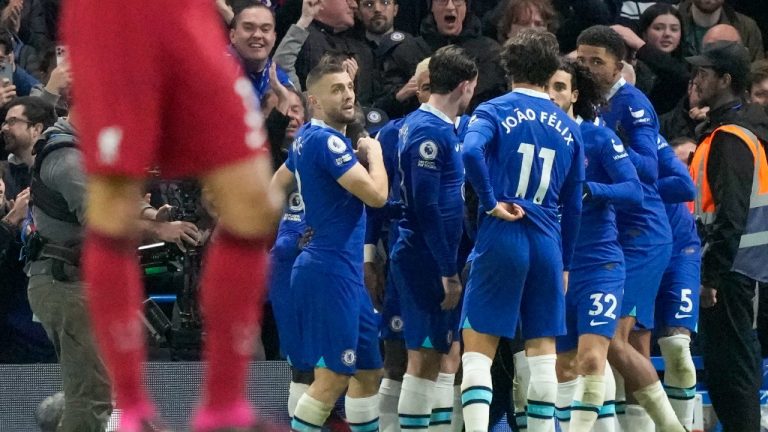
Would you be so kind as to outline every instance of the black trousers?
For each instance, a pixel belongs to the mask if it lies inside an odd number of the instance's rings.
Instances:
[[[717,302],[714,307],[706,309],[702,308],[700,316],[700,333],[703,340],[703,356],[705,371],[705,379],[714,408],[725,432],[760,432],[760,422],[759,389],[762,381],[760,345],[753,327],[754,316],[753,301],[755,294],[755,281],[736,273],[729,273],[717,291]]]

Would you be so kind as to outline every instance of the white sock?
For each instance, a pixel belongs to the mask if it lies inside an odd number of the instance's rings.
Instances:
[[[679,421],[665,393],[660,381],[656,382],[640,390],[633,393],[638,402],[645,410],[652,419],[661,432],[684,432],[685,430]]]
[[[431,380],[419,378],[409,374],[405,374],[403,379],[398,407],[399,420],[401,429],[418,430],[427,430],[429,426],[434,395],[435,383]]]
[[[559,383],[556,404],[556,416],[562,432],[569,432],[571,417],[571,406],[573,402],[576,389],[579,380],[578,378],[573,380]]]
[[[291,381],[289,387],[289,393],[287,405],[288,415],[292,418],[298,402],[301,396],[306,392],[310,385],[295,382]]]
[[[379,406],[380,402],[378,393],[372,396],[361,398],[351,398],[348,396],[345,397],[345,410],[346,418],[350,428],[351,432],[379,432]]]
[[[626,423],[626,398],[624,381],[622,376],[616,369],[612,369],[615,381],[615,386],[616,390],[615,397],[615,405],[616,429],[629,432]]]
[[[527,357],[530,373],[530,381],[527,395],[528,405],[527,409],[528,423],[528,431],[535,432],[550,432],[554,431],[554,409],[557,396],[557,381],[555,365],[556,363],[556,354]]]
[[[293,418],[291,424],[291,429],[295,431],[304,432],[319,432],[330,413],[332,406],[323,403],[311,397],[308,393],[304,393],[300,398],[295,409]]]
[[[440,372],[438,376],[435,386],[429,429],[434,432],[447,432],[451,431],[452,418],[454,395],[454,388],[455,374],[449,374]]]
[[[466,432],[487,432],[489,424],[489,410],[492,398],[492,384],[491,371],[492,359],[482,354],[474,352],[469,352],[462,355],[463,377],[461,386],[462,392],[462,401],[464,420]]]
[[[604,403],[606,383],[604,375],[588,375],[580,377],[579,384],[576,389],[571,412],[571,432],[587,432],[591,431],[599,415]]]
[[[655,426],[653,420],[648,415],[646,411],[640,405],[630,404],[626,404],[626,432],[655,432]]]
[[[690,337],[683,334],[660,338],[658,341],[665,364],[664,388],[673,409],[680,422],[690,431],[693,426],[693,416],[696,381],[696,372],[690,350]]]
[[[379,426],[381,432],[400,432],[400,427],[398,413],[398,404],[401,391],[401,382],[394,380],[385,378],[382,379],[379,391],[379,405],[380,403]]]
[[[603,406],[596,422],[593,428],[593,432],[616,432],[615,404],[616,394],[616,383],[613,371],[609,364],[606,364],[605,373],[605,393]]]
[[[527,403],[527,395],[530,378],[530,372],[526,356],[524,350],[514,354],[513,359],[514,360],[515,374],[513,381],[513,399],[515,415],[515,421],[519,430],[527,428],[527,417],[526,413]]]
[[[461,395],[462,395],[461,386],[459,385],[454,385],[453,406],[452,432],[462,432],[464,428],[464,422],[462,402]]]

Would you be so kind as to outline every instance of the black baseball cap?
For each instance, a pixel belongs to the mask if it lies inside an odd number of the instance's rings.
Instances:
[[[713,68],[728,73],[739,72],[749,69],[749,54],[746,48],[739,43],[730,41],[716,41],[705,46],[700,54],[695,56],[686,57],[686,61],[694,66],[700,67]]]

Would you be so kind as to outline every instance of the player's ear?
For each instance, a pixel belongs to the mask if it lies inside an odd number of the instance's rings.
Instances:
[[[572,104],[577,102],[579,95],[579,90],[574,90],[572,93],[571,98],[571,102]]]

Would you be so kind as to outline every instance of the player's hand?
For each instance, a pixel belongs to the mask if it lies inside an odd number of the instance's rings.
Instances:
[[[323,0],[303,0],[301,15],[300,19],[297,21],[296,25],[300,27],[305,29],[311,24],[315,17],[323,8]]]
[[[381,145],[376,139],[369,137],[362,137],[357,142],[357,147],[356,154],[361,164],[368,166],[371,161],[383,161]]]
[[[45,87],[48,92],[56,95],[60,95],[65,90],[71,86],[71,75],[69,66],[67,63],[63,63],[52,70],[49,80]]]
[[[303,250],[310,242],[314,233],[313,229],[311,227],[307,227],[306,229],[299,239],[297,246],[299,250]]]
[[[519,220],[525,216],[525,212],[522,207],[514,203],[498,202],[496,206],[488,215],[499,218],[503,220],[513,222]]]
[[[447,277],[442,277],[442,281],[445,297],[441,304],[441,310],[452,310],[457,306],[461,298],[461,294],[463,288],[458,274],[454,274],[453,276]]]
[[[356,60],[352,56],[342,62],[342,67],[345,69],[352,80],[356,78],[357,73],[359,69],[359,66]]]
[[[176,221],[174,222],[162,222],[158,228],[157,235],[159,240],[170,243],[175,243],[181,251],[186,251],[186,245],[195,246],[199,245],[202,238],[201,234],[197,227],[192,223],[180,221]]]
[[[714,307],[717,303],[717,290],[713,288],[705,286],[701,286],[700,299],[700,304],[702,308],[709,308]]]
[[[418,88],[416,78],[414,75],[396,94],[395,97],[397,101],[402,102],[409,99],[414,96],[416,96]]]
[[[0,87],[0,103],[4,104],[16,98],[16,86],[11,83],[8,79],[3,79],[3,83]],[[10,67],[9,65],[5,67]]]
[[[366,262],[364,265],[364,282],[374,307],[380,311],[383,309],[384,292],[384,285],[383,276],[379,270],[378,266],[372,262]]]

